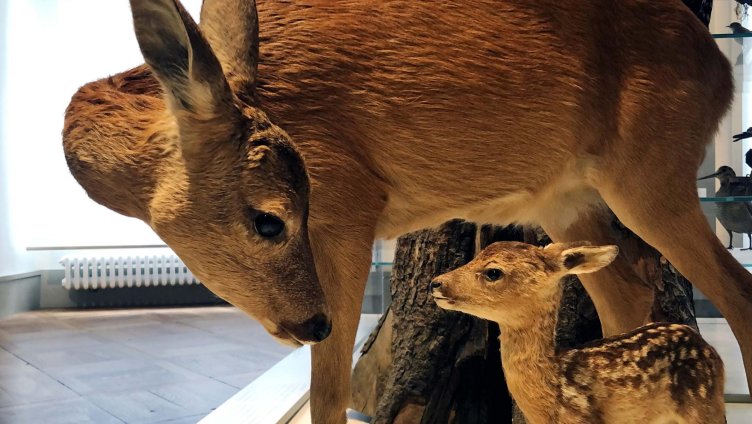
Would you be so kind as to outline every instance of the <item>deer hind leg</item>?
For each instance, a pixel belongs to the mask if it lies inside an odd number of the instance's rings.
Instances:
[[[350,383],[353,350],[357,328],[359,323],[363,296],[372,258],[373,230],[360,232],[348,231],[347,240],[342,240],[342,235],[311,232],[311,237],[319,278],[332,314],[332,333],[326,340],[312,347],[311,406],[313,424],[345,423],[345,412],[350,400]]]
[[[638,155],[636,151],[628,157],[640,158],[631,162],[615,159],[627,157],[621,151],[613,155],[614,161],[597,171],[593,179],[601,196],[621,221],[645,241],[660,251],[686,278],[707,295],[728,321],[742,351],[748,382],[752,382],[752,285],[752,276],[728,251],[712,231],[701,209],[695,185],[696,162],[701,154],[691,145],[672,144],[664,142],[645,148],[645,143],[626,143],[621,145],[641,146],[643,151]],[[663,138],[659,135],[643,139],[657,141]],[[683,140],[675,135],[662,139]],[[684,140],[691,140],[695,134],[689,133]],[[670,157],[674,158],[670,161],[663,160]]]
[[[638,276],[623,251],[612,264],[595,273],[578,276],[594,303],[600,319],[604,336],[610,336],[622,333],[643,325],[648,321],[654,296],[654,290]],[[570,242],[587,240],[595,244],[619,244],[612,227],[613,219],[609,211],[594,209],[580,215],[577,221],[565,228],[552,223],[543,223],[543,228],[555,242]]]

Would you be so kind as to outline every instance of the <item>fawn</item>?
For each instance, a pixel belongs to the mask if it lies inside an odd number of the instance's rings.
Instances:
[[[260,321],[273,336],[292,344],[313,343],[311,401],[314,423],[344,422],[350,387],[351,356],[374,238],[389,238],[456,218],[500,224],[514,222],[540,224],[556,242],[591,239],[600,244],[618,244],[608,209],[703,291],[724,314],[741,345],[748,375],[752,364],[752,276],[726,250],[710,228],[698,202],[695,178],[706,149],[733,97],[731,67],[704,26],[678,1],[554,0],[337,0],[261,1],[241,0],[204,0],[199,27],[176,0],[131,0],[135,33],[147,64],[81,87],[66,110],[63,146],[70,171],[96,202],[149,224],[209,289]],[[648,322],[653,296],[653,287],[642,282],[625,254],[608,267],[581,279],[595,303],[606,335],[623,332]]]
[[[499,242],[490,245],[468,264],[434,279],[429,287],[437,304],[444,309],[460,311],[499,323],[502,363],[509,390],[530,424],[547,423],[694,423],[724,423],[724,368],[719,355],[692,327],[677,324],[653,323],[624,334],[592,342],[580,348],[558,351],[555,347],[555,331],[562,290],[561,280],[567,275],[592,273],[605,267],[617,257],[617,246],[591,246],[586,243],[550,244],[544,248],[516,242]]]

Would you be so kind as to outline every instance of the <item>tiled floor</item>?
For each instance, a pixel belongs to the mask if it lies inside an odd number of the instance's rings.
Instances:
[[[101,311],[56,311],[24,313],[0,320],[0,424],[164,423],[179,424],[196,422],[292,351],[271,339],[259,324],[231,307],[208,307],[203,308],[155,309]]]
[[[82,424],[135,423],[190,424],[195,423],[292,351],[273,341],[257,323],[231,307],[156,309],[101,311],[56,311],[27,313],[0,320],[0,424]],[[727,393],[748,394],[737,344],[724,320],[704,319],[700,322],[703,336],[719,350],[727,365]],[[729,424],[752,423],[752,404],[727,404]],[[307,421],[305,408],[298,417],[302,423]]]

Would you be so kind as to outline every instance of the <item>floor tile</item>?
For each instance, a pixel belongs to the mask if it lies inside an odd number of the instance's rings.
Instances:
[[[189,355],[210,354],[241,349],[245,346],[238,342],[224,338],[214,336],[209,333],[203,332],[187,332],[183,334],[166,334],[162,336],[152,336],[129,340],[120,342],[126,346],[138,350],[144,353],[157,358],[170,359],[184,355]]]
[[[88,346],[93,346],[103,343],[102,339],[92,334],[72,329],[53,329],[38,331],[27,334],[20,333],[12,335],[9,339],[0,340],[0,347],[10,352],[20,356],[21,353],[28,352],[33,352],[37,353],[45,351],[52,351],[71,346],[81,347]]]
[[[19,357],[1,348],[0,349],[0,374],[5,370],[11,370],[26,365],[27,363],[19,358]]]
[[[726,404],[726,412],[727,424],[747,424],[752,423],[752,404]]]
[[[90,316],[82,315],[78,315],[71,317],[61,317],[61,320],[68,325],[80,330],[89,331],[100,329],[109,329],[113,330],[124,327],[145,326],[158,324],[161,322],[156,314],[149,313],[136,315],[119,313],[123,311],[109,311],[107,312],[99,313],[96,320],[92,320]]]
[[[237,388],[241,389],[245,387],[256,379],[263,374],[264,371],[256,371],[252,372],[246,373],[228,375],[216,377],[216,379],[222,382]]]
[[[53,350],[24,352],[22,357],[31,364],[40,369],[46,369],[65,368],[77,366],[88,365],[109,361],[128,360],[132,360],[147,361],[149,359],[141,351],[117,344],[109,343],[101,343],[87,346],[62,346],[58,349]]]
[[[109,361],[47,370],[49,374],[64,384],[82,395],[103,392],[121,391],[127,389],[137,389],[152,386],[175,383],[184,383],[193,380],[201,380],[205,377],[164,361],[146,361],[138,359],[126,359],[128,360]]]
[[[262,372],[275,364],[280,358],[268,359],[268,356],[256,355],[247,351],[232,351],[220,353],[201,355],[188,355],[175,357],[170,360],[174,364],[205,376],[214,378],[231,375],[236,375],[241,369],[244,373],[255,372]]]
[[[27,313],[18,314],[2,320],[0,320],[0,330],[7,334],[14,334],[26,336],[40,332],[47,332],[53,330],[57,331],[66,330],[72,330],[73,328],[62,321],[49,319],[44,313],[27,312]]]
[[[138,391],[117,392],[91,395],[86,397],[89,401],[123,421],[127,423],[151,423],[185,416],[191,414],[191,411],[185,411],[182,407],[146,390],[136,390]]]
[[[0,424],[136,423],[188,424],[197,422],[292,351],[273,340],[258,323],[233,307],[197,307],[193,308],[169,308],[55,311],[36,311],[0,319]]]
[[[82,398],[78,398],[70,400],[4,408],[0,408],[0,424],[114,424],[123,424],[123,421],[116,418],[107,412]]]
[[[153,424],[195,424],[202,420],[202,419],[212,411],[203,412],[205,413],[190,416],[167,420],[165,421],[160,421]]]
[[[0,407],[18,406],[35,403],[70,399],[78,397],[77,393],[28,364],[25,364],[12,368],[7,367],[0,370]]]
[[[180,406],[184,411],[194,414],[214,409],[237,392],[237,388],[231,386],[215,380],[207,379],[197,383],[189,384],[180,384],[166,385],[149,388],[150,392],[174,404]]]

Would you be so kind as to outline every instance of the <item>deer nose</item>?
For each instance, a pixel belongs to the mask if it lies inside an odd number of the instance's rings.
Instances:
[[[327,338],[330,334],[332,329],[331,319],[330,321],[324,314],[317,314],[303,324],[303,327],[308,329],[309,334],[311,334],[314,342],[320,342]]]
[[[324,314],[319,313],[299,324],[293,324],[285,323],[281,326],[299,341],[305,343],[317,343],[322,341],[328,337],[332,330],[332,324],[330,319]]]
[[[442,287],[443,283],[441,281],[437,280],[433,280],[429,283],[428,287],[428,291],[431,292]]]

